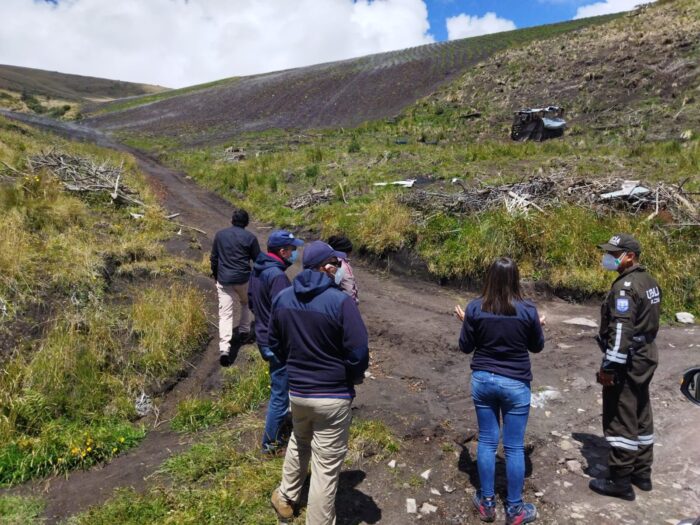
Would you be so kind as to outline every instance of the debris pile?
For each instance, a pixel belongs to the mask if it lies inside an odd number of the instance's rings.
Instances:
[[[566,204],[577,205],[601,211],[610,210],[621,210],[630,213],[651,212],[649,219],[663,213],[668,222],[686,226],[700,224],[700,208],[692,193],[684,191],[683,186],[686,181],[679,184],[660,183],[648,184],[637,181],[626,181],[614,178],[587,180],[556,173],[548,176],[536,176],[518,182],[496,186],[483,184],[476,187],[469,187],[459,179],[453,179],[453,184],[461,184],[463,191],[454,193],[419,190],[403,193],[399,198],[402,203],[419,211],[433,213],[437,211],[454,214],[476,213],[505,206],[509,213],[527,213],[532,210],[546,214],[546,208]]]
[[[225,148],[224,153],[223,160],[229,162],[239,162],[245,160],[247,157],[246,152],[240,148],[237,148],[232,146]]]
[[[294,210],[300,209],[314,205],[331,201],[334,197],[334,193],[329,187],[324,190],[317,190],[313,189],[290,200],[286,206]]]
[[[107,193],[115,203],[144,206],[142,202],[136,198],[137,193],[120,182],[124,171],[122,165],[114,166],[106,163],[98,164],[89,158],[71,155],[52,151],[36,155],[28,159],[31,170],[47,169],[57,177],[68,191],[82,193]]]

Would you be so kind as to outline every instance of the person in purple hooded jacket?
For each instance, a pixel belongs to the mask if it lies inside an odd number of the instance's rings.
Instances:
[[[270,350],[287,366],[293,423],[293,431],[286,453],[281,484],[272,494],[272,504],[281,520],[291,518],[301,495],[310,461],[311,473],[307,513],[307,524],[322,525],[335,523],[335,498],[340,471],[346,454],[351,420],[351,406],[355,393],[354,385],[362,381],[369,362],[368,334],[355,301],[337,287],[336,272],[346,255],[320,240],[306,246],[303,256],[304,270],[295,278],[291,287],[284,290],[274,298],[269,329]]]

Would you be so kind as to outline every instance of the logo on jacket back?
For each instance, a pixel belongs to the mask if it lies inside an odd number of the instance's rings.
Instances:
[[[658,304],[660,301],[660,292],[658,288],[659,287],[655,287],[648,289],[646,292],[646,297],[650,300],[651,304]]]

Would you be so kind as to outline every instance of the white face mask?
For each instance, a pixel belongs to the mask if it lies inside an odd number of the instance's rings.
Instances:
[[[339,286],[341,283],[345,275],[345,268],[341,266],[341,267],[337,269],[334,276],[334,280],[335,284]]]
[[[616,271],[618,270],[623,258],[627,255],[625,251],[619,258],[615,258],[611,253],[605,253],[602,258],[601,263],[602,267],[606,270],[612,271]]]

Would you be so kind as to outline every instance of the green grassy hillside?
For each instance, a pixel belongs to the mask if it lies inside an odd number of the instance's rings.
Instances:
[[[372,183],[414,178],[426,180],[426,191],[454,193],[460,189],[448,181],[458,177],[468,186],[498,185],[536,176],[559,176],[589,180],[636,180],[684,185],[684,190],[698,192],[700,165],[698,72],[696,65],[700,51],[700,8],[696,2],[681,0],[655,5],[600,26],[499,52],[437,92],[404,109],[398,118],[367,123],[356,128],[293,133],[280,130],[243,134],[221,146],[185,148],[176,139],[156,134],[123,133],[122,137],[134,145],[149,149],[235,202],[249,208],[260,220],[326,235],[345,231],[366,252],[384,256],[403,249],[418,255],[436,276],[478,282],[491,258],[504,254],[518,258],[524,277],[544,283],[563,295],[579,298],[602,293],[612,277],[601,270],[596,245],[618,230],[636,233],[645,248],[643,257],[666,291],[665,312],[700,310],[700,235],[697,225],[683,225],[662,213],[646,221],[650,211],[633,214],[629,210],[568,204],[559,199],[546,203],[544,212],[511,215],[503,205],[482,212],[454,213],[410,205],[410,195],[418,190],[374,187]],[[514,143],[507,137],[513,111],[522,107],[557,103],[566,107],[570,126],[564,137],[543,143]],[[295,211],[287,203],[313,188],[330,192],[329,200]],[[229,145],[247,153],[244,160],[232,161],[224,150]]]
[[[183,371],[188,358],[201,347],[207,332],[202,293],[186,283],[187,262],[167,256],[162,243],[175,234],[137,168],[133,158],[84,144],[74,144],[0,117],[0,369],[0,486],[13,485],[34,478],[86,467],[105,461],[137,444],[146,432],[139,422],[134,403],[143,391],[156,397],[162,385]],[[51,170],[30,170],[30,157],[49,150],[124,167],[121,183],[136,191],[146,207],[116,206],[108,196],[69,194]],[[7,512],[20,512],[22,506],[2,499],[0,509],[9,505]],[[131,216],[134,211],[144,215],[139,220]]]

